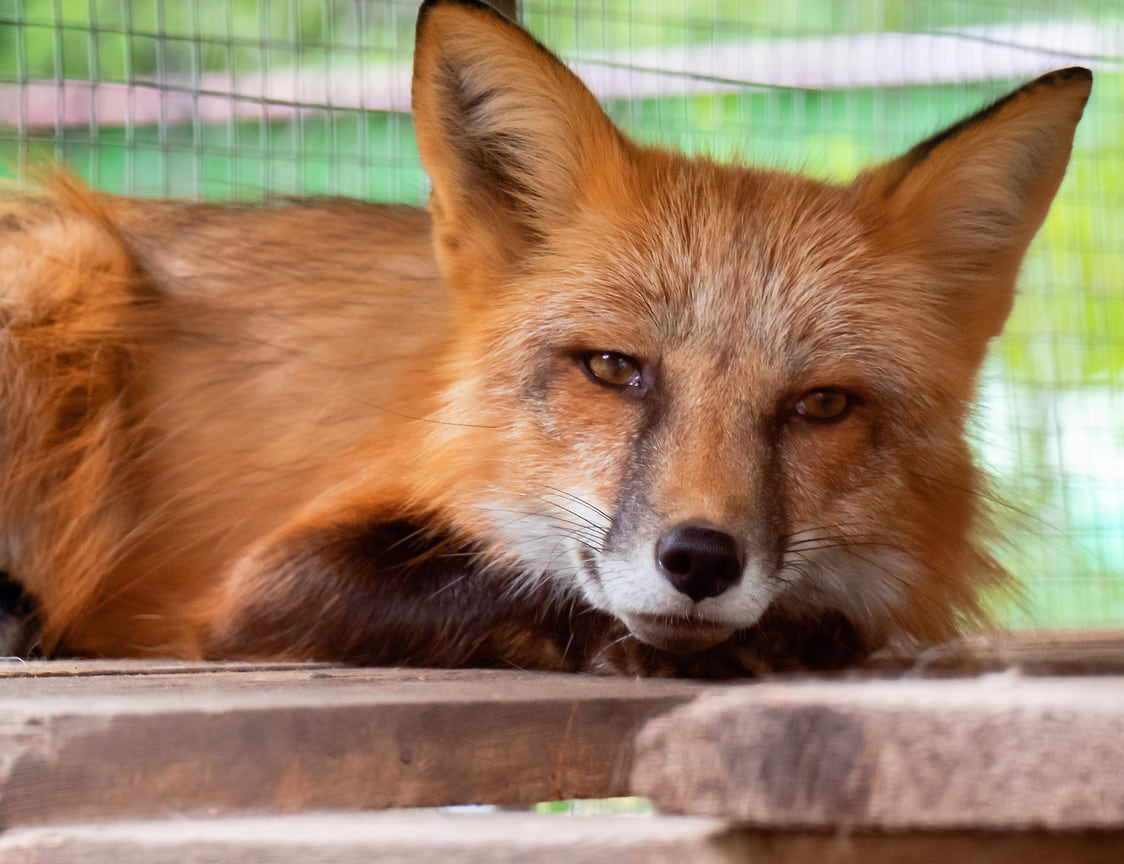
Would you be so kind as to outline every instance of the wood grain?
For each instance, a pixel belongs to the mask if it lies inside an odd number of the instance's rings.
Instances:
[[[215,666],[145,674],[52,675],[40,667],[25,676],[0,679],[0,825],[198,813],[386,808],[478,803],[504,804],[627,794],[634,734],[645,721],[696,695],[700,687],[686,682],[617,680],[515,672],[460,672]]]
[[[512,864],[531,861],[541,864],[677,864],[732,864],[735,860],[726,828],[713,820],[667,817],[646,819],[552,816],[527,813],[409,813],[365,814],[320,813],[286,817],[199,819],[48,826],[18,829],[0,835],[0,859],[7,864],[180,864],[185,861],[212,864],[244,864],[249,861],[276,864],[400,864],[446,864],[450,861],[485,864]]]
[[[650,722],[637,743],[633,787],[636,794],[648,795],[663,812],[718,816],[763,826],[817,828],[1069,830],[1124,828],[1124,677],[1028,677],[1008,673],[961,679],[776,682],[705,695]]]
[[[451,671],[346,668],[303,664],[221,664],[138,661],[0,662],[0,828],[169,817],[349,811],[478,803],[523,805],[550,799],[645,795],[663,812],[691,814],[773,829],[827,831],[981,831],[1107,831],[1124,841],[1124,679],[1122,634],[1037,633],[969,639],[914,658],[877,658],[872,667],[831,677],[800,676],[725,684],[473,670]]]
[[[1120,864],[1124,835],[1117,832],[928,832],[862,833],[827,831],[770,831],[739,827],[706,818],[657,816],[633,817],[551,815],[507,812],[453,813],[412,811],[385,813],[318,813],[283,816],[105,822],[22,827],[0,834],[0,860],[8,864],[204,864],[243,864],[257,861],[272,864],[437,864],[513,864],[532,861],[539,864],[744,864],[749,861],[773,864],[927,864]]]

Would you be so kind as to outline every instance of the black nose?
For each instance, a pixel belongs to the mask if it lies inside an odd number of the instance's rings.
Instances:
[[[656,560],[664,575],[675,588],[695,601],[719,595],[739,580],[743,564],[741,547],[737,540],[726,532],[702,526],[696,523],[682,523],[665,532],[656,545]]]

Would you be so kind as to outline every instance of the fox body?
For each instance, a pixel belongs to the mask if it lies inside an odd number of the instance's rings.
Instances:
[[[413,97],[419,148],[433,187],[429,212],[336,200],[223,205],[107,198],[56,181],[53,195],[10,203],[0,217],[0,566],[21,593],[24,650],[66,654],[325,659],[366,663],[479,664],[700,674],[846,662],[885,645],[940,641],[980,615],[979,596],[1005,578],[979,544],[981,484],[963,435],[985,349],[1009,315],[1019,264],[1061,181],[1091,79],[1083,68],[1053,72],[845,186],[685,156],[629,142],[564,65],[522,30],[481,3],[429,0],[419,14]]]

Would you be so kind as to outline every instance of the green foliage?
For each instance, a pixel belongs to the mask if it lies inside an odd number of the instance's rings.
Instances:
[[[572,799],[537,803],[532,808],[533,812],[558,815],[602,816],[609,815],[633,815],[650,814],[653,810],[651,803],[648,799],[639,797],[619,797],[606,799]]]
[[[390,51],[413,42],[414,10],[395,3],[359,3],[336,0],[133,0],[0,0],[0,79],[60,77],[109,81],[186,76],[214,71],[248,70],[301,64],[314,65],[341,53],[377,62]]]
[[[61,140],[51,137],[30,140],[30,149],[42,157],[57,151],[56,158],[91,185],[109,191],[148,195],[254,200],[270,195],[307,195],[344,194],[374,200],[424,204],[425,180],[416,151],[411,117],[387,112],[340,112],[340,116],[316,115],[299,122],[246,122],[169,127],[99,128],[93,140],[86,128],[64,130]],[[5,147],[0,135],[0,163],[14,164],[11,142]]]

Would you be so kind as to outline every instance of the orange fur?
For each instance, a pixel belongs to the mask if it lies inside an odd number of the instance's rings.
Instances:
[[[433,182],[430,216],[411,210],[327,199],[256,207],[106,198],[62,182],[52,194],[7,205],[0,226],[0,565],[34,602],[41,650],[49,654],[300,657],[368,662],[485,663],[681,672],[775,667],[789,661],[835,663],[884,645],[945,639],[980,614],[979,594],[1004,578],[980,545],[980,481],[963,436],[984,350],[1009,313],[1019,263],[1061,180],[1091,79],[1083,69],[1053,73],[847,186],[687,157],[628,142],[558,59],[482,3],[429,0],[420,11],[413,95],[420,153]],[[589,370],[591,353],[623,375],[614,385]],[[834,399],[846,407],[822,420],[806,415]]]

